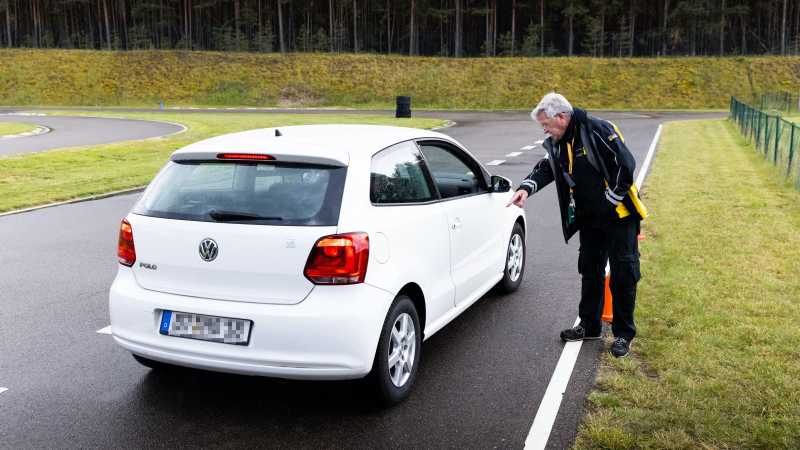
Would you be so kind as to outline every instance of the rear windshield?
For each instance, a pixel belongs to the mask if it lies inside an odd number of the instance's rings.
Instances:
[[[170,161],[152,183],[133,211],[137,214],[172,219],[217,222],[224,222],[298,226],[332,226],[337,224],[346,172],[346,168],[315,165],[278,163],[222,162],[202,162]]]

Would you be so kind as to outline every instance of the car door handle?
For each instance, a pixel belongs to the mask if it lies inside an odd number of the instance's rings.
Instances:
[[[451,227],[452,231],[453,229],[454,231],[462,228],[462,224],[460,220],[461,219],[456,218],[454,222]]]

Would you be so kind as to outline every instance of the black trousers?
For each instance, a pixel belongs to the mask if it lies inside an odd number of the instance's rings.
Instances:
[[[635,335],[634,313],[637,283],[640,279],[640,267],[638,246],[639,220],[630,220],[606,224],[599,226],[590,225],[582,226],[579,233],[580,238],[579,261],[578,268],[582,278],[581,298],[579,308],[579,318],[588,335],[600,333],[602,325],[601,320],[604,298],[605,267],[610,258],[610,287],[613,299],[613,315],[612,330],[615,337],[632,339]]]

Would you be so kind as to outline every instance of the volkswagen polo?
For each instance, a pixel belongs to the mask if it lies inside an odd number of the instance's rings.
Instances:
[[[121,224],[118,247],[119,271],[110,289],[110,311],[113,339],[143,364],[155,369],[173,365],[234,373],[296,379],[350,379],[370,376],[379,398],[389,405],[407,397],[418,372],[422,343],[494,287],[506,293],[518,289],[524,273],[526,225],[523,209],[506,206],[512,194],[509,180],[491,175],[458,141],[438,132],[410,128],[357,125],[315,125],[253,130],[211,138],[175,151]]]

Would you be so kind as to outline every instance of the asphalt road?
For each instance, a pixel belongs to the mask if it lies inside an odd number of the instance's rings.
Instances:
[[[0,386],[9,389],[0,394],[0,448],[60,447],[109,447],[120,448],[169,447],[458,448],[521,448],[563,347],[557,332],[572,325],[576,317],[579,288],[577,269],[577,238],[565,246],[561,233],[553,185],[533,196],[525,206],[529,222],[528,262],[522,288],[506,298],[490,293],[424,344],[421,371],[410,399],[392,410],[375,409],[358,382],[296,382],[185,370],[174,373],[151,373],[105,335],[95,332],[108,325],[107,292],[116,271],[116,247],[119,222],[137,198],[134,194],[0,217]],[[444,130],[467,146],[481,161],[506,160],[489,170],[519,182],[543,153],[540,145],[530,151],[520,149],[542,138],[541,130],[523,113],[438,113],[458,121],[458,126]],[[565,448],[572,444],[603,344],[596,341],[583,346],[549,442],[550,448]],[[619,125],[640,163],[660,122],[692,115],[605,114]]]
[[[52,116],[18,115],[0,112],[0,122],[22,122],[43,125],[52,129],[50,133],[34,136],[4,140],[0,141],[0,155],[5,155],[43,151],[56,148],[103,144],[120,141],[144,139],[166,135],[182,131],[184,127],[169,123],[123,119]]]

